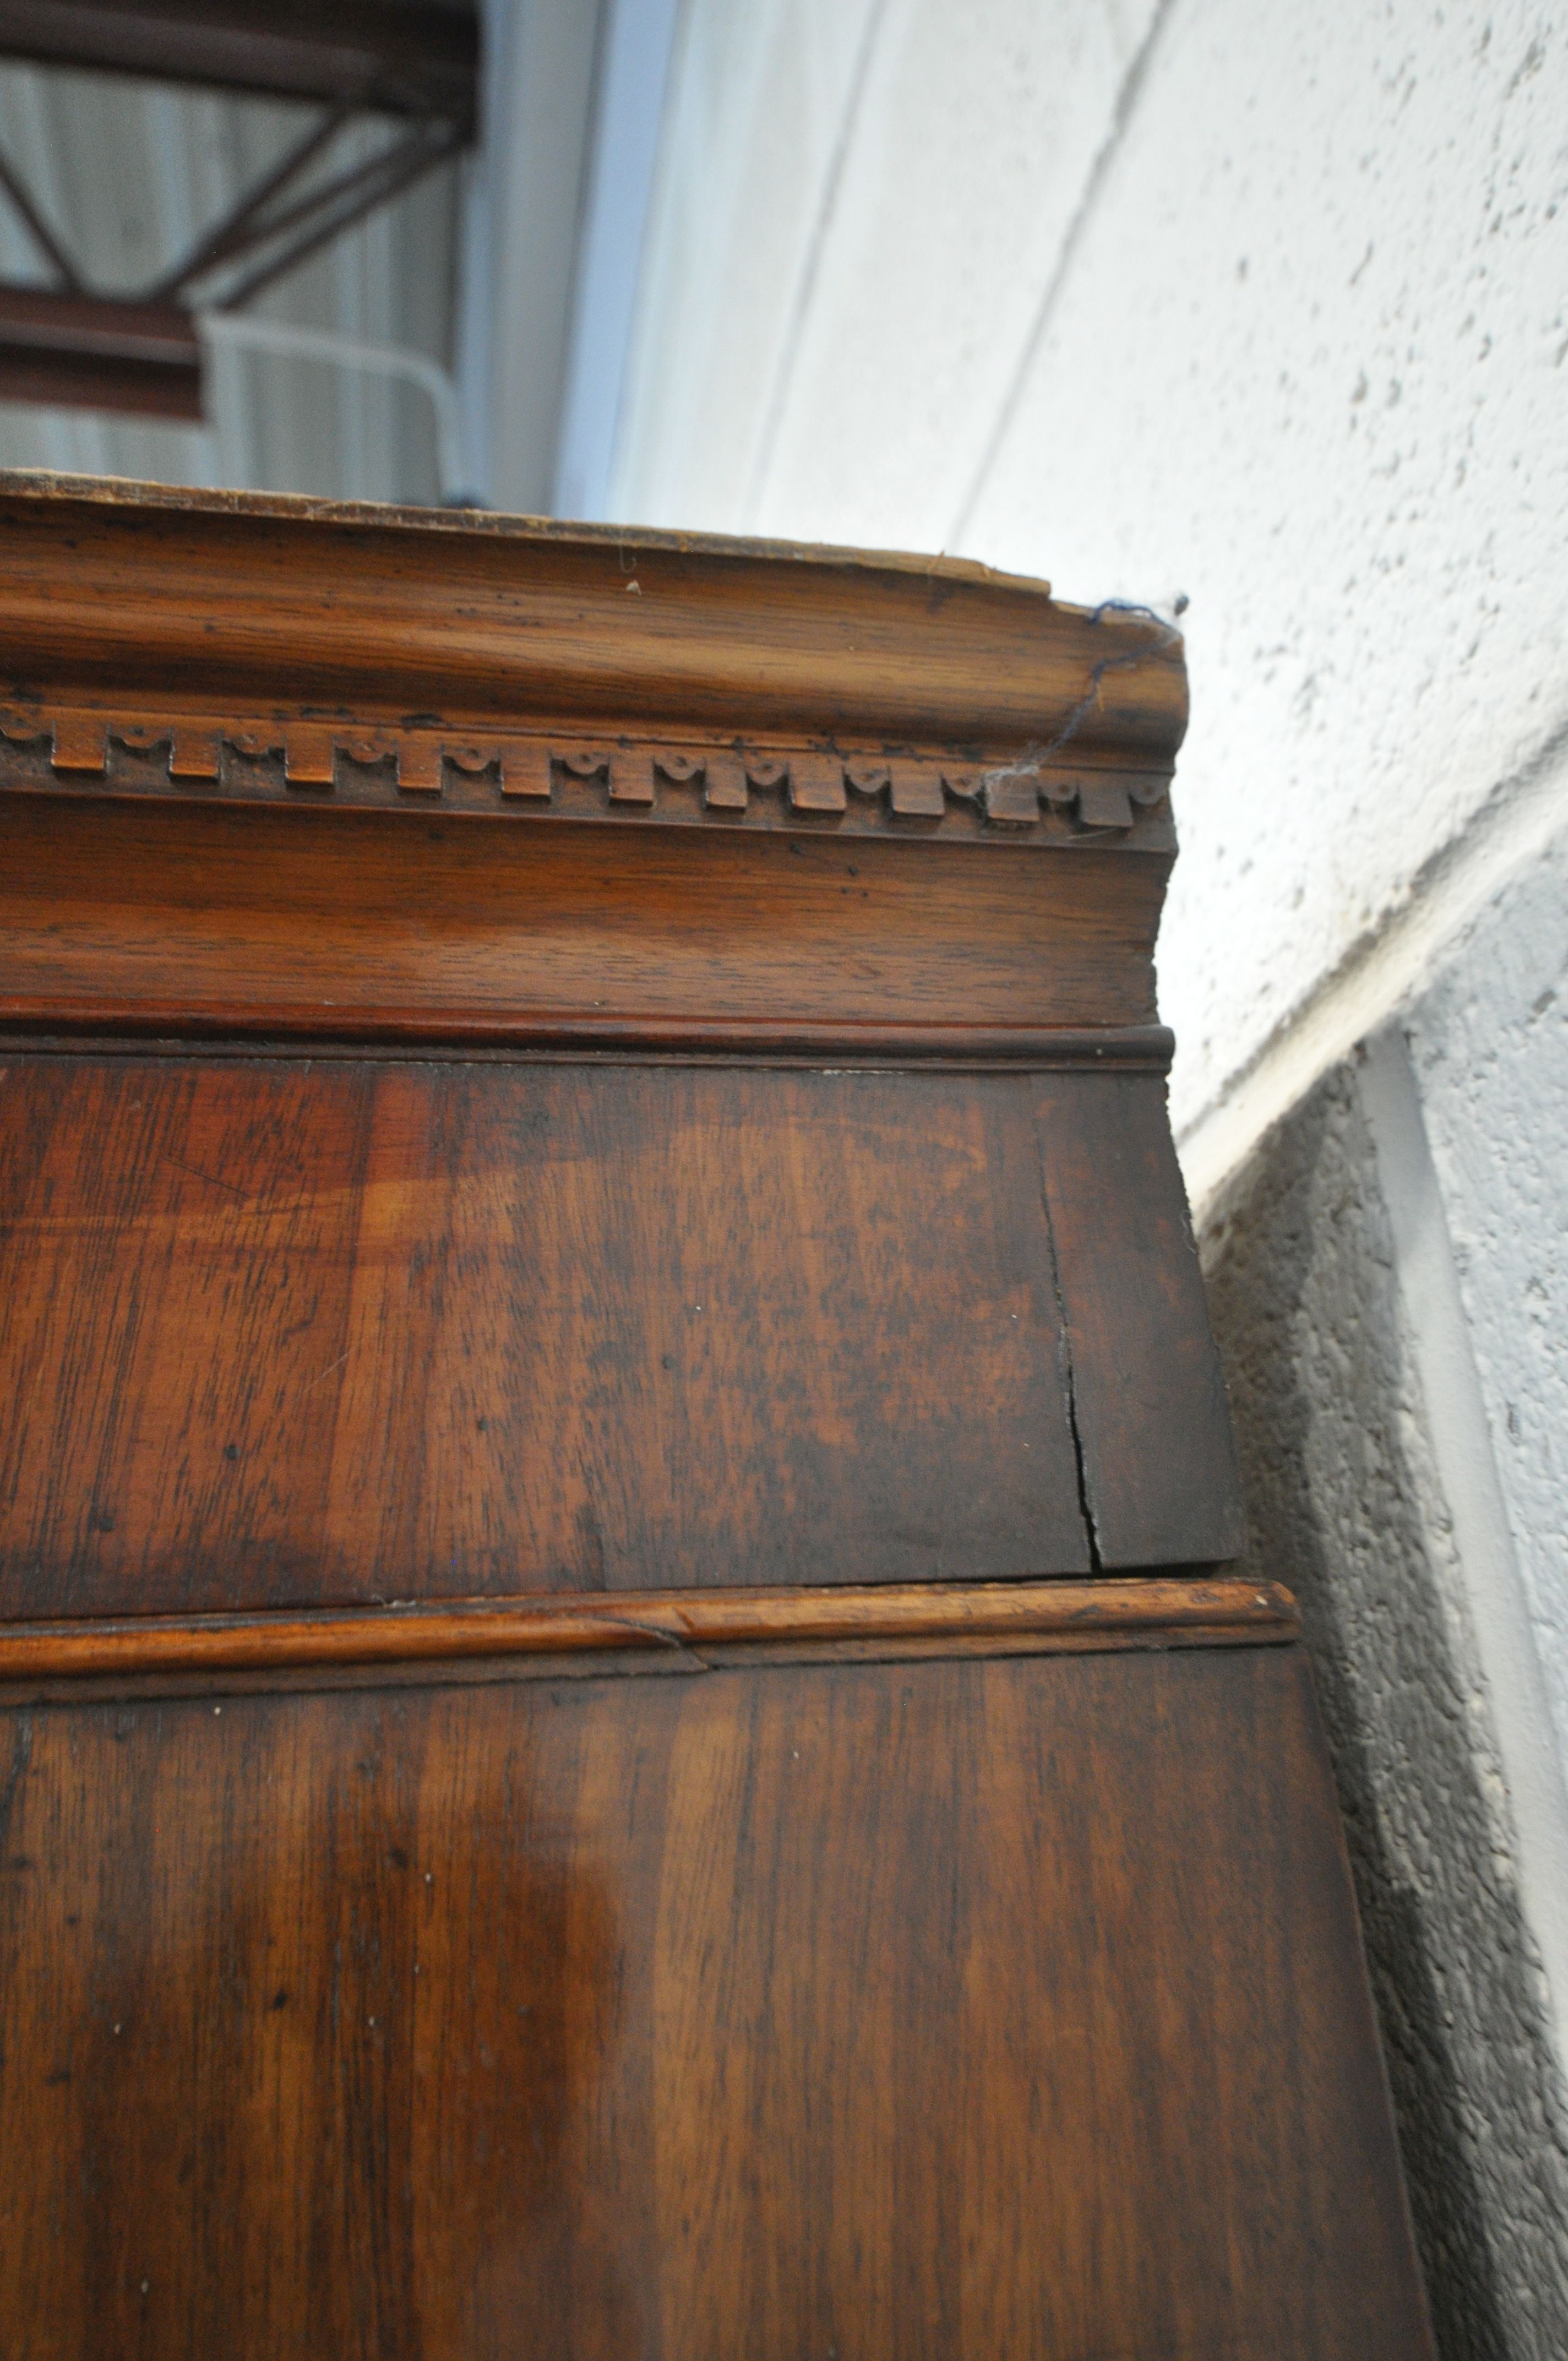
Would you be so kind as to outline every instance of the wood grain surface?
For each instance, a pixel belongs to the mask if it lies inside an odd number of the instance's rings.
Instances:
[[[0,1982],[0,2349],[41,2361],[143,2354],[165,2361],[1429,2361],[1338,1822],[1299,1652],[1273,1647],[1170,1655],[795,1669],[644,1680],[57,1708],[5,1716]]]
[[[405,1062],[82,1056],[12,1056],[0,1077],[0,1376],[13,1408],[0,1433],[0,1614],[27,1616],[712,1585],[974,1578],[1088,1570],[1030,1076]]]
[[[1169,856],[1086,850],[1058,859],[983,848],[558,824],[422,819],[411,814],[155,805],[0,796],[8,854],[0,883],[0,1018],[39,1026],[85,1016],[106,1030],[127,1024],[385,1038],[549,1035],[569,1039],[663,1019],[654,1044],[692,1025],[720,1038],[727,1021],[786,1034],[792,1019],[826,1045],[870,1027],[938,1027],[959,1049],[970,1028],[1144,1026],[1154,1022],[1152,946]]]

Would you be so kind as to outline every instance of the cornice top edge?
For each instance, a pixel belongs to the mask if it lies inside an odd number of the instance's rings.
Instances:
[[[23,499],[46,503],[79,502],[91,507],[146,510],[178,515],[244,518],[561,546],[751,560],[843,571],[908,575],[927,581],[961,584],[1020,594],[1056,604],[1049,581],[991,566],[975,558],[779,538],[554,518],[521,511],[333,500],[311,495],[179,486],[136,478],[79,475],[49,469],[0,469],[0,500]]]

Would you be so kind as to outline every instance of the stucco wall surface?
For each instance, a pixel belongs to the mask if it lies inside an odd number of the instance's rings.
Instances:
[[[1354,1062],[1335,1070],[1264,1140],[1212,1208],[1201,1241],[1217,1333],[1227,1363],[1256,1571],[1287,1583],[1299,1598],[1335,1764],[1424,2273],[1443,2361],[1554,2361],[1568,2350],[1568,2131],[1540,1964],[1521,1900],[1514,1827],[1467,1591],[1437,1456],[1374,1148]]]
[[[1486,801],[1568,734],[1560,630],[1568,585],[1568,22],[1528,0],[1262,9],[1256,0],[859,1],[836,12],[806,0],[689,0],[674,65],[612,506],[626,518],[967,552],[1052,579],[1064,597],[1168,601],[1184,593],[1195,715],[1179,780],[1184,850],[1161,946],[1161,997],[1181,1040],[1174,1087],[1178,1124],[1190,1125]]]
[[[1201,1235],[1247,1486],[1254,1566],[1292,1586],[1301,1599],[1346,1817],[1424,2267],[1444,2356],[1568,2354],[1568,2114],[1562,2060],[1568,1988],[1568,829],[1496,894],[1364,1052],[1330,1071],[1262,1140],[1210,1205]]]

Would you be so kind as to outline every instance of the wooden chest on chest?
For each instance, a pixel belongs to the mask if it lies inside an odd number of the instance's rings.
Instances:
[[[0,1743],[5,1812],[0,1927],[0,2352],[549,2361],[1036,2361],[1137,2355],[1349,2361],[1429,2352],[1338,1820],[1290,1599],[1250,1573],[1223,1396],[1168,1123],[1153,963],[1186,686],[1175,633],[963,564],[10,479],[0,557]]]

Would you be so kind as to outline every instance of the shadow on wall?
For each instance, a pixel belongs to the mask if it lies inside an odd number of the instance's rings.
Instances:
[[[1201,1241],[1248,1498],[1252,1565],[1294,1589],[1301,1606],[1345,1819],[1419,2245],[1442,2361],[1558,2361],[1568,2349],[1568,2144],[1539,1969],[1513,1883],[1508,1808],[1419,1387],[1405,1340],[1387,1219],[1353,1066],[1335,1070],[1264,1141],[1208,1215]]]

